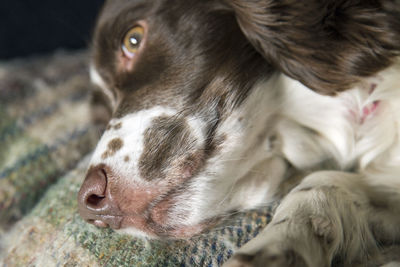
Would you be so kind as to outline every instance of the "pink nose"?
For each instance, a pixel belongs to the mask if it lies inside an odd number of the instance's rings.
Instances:
[[[78,207],[80,215],[89,223],[93,224],[99,227],[110,227],[114,229],[119,229],[121,224],[122,217],[121,212],[114,200],[107,187],[108,183],[108,179],[106,169],[101,165],[90,169],[88,172],[84,182],[78,194]]]

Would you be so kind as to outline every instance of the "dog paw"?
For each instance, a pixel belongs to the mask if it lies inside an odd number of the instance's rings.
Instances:
[[[306,267],[308,266],[302,256],[293,250],[278,250],[269,248],[265,248],[253,254],[248,254],[239,252],[234,255],[223,267],[286,267]]]

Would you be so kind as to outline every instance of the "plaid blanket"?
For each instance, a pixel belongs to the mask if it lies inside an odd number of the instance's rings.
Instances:
[[[102,132],[90,121],[90,83],[88,77],[88,56],[86,51],[70,53],[57,53],[51,56],[0,63],[0,266],[220,266],[234,251],[256,235],[270,220],[273,207],[237,214],[211,230],[188,240],[176,240],[172,241],[154,240],[149,241],[118,234],[108,229],[100,229],[86,223],[77,214],[77,193],[82,182],[91,152]]]

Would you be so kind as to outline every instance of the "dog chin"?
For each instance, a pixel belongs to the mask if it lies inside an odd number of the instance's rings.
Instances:
[[[190,225],[182,225],[178,226],[170,227],[157,226],[155,230],[150,227],[145,228],[147,229],[139,229],[135,227],[129,226],[129,218],[125,218],[122,224],[122,228],[114,230],[118,233],[129,235],[138,238],[146,240],[153,239],[187,239],[200,234],[204,232],[211,227],[216,224],[217,220],[203,222],[198,224]]]

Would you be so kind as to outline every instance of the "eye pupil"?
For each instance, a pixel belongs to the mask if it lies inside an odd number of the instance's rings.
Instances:
[[[129,39],[129,42],[132,47],[136,47],[140,44],[141,40],[140,36],[139,36],[135,34],[136,35],[132,35]]]
[[[136,38],[132,37],[130,39],[130,43],[134,46],[136,46],[138,44],[138,40]]]

